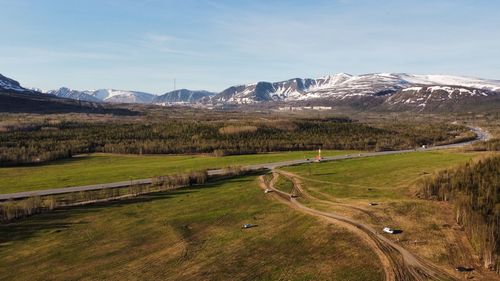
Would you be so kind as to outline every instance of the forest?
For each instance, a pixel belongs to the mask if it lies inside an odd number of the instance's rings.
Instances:
[[[426,199],[431,199],[451,202],[454,206],[457,223],[464,228],[472,244],[478,252],[482,260],[485,267],[500,272],[500,193],[500,156],[496,155],[476,162],[471,162],[456,168],[441,171],[436,174],[426,178],[420,182],[420,187],[419,196]]]
[[[365,124],[344,118],[316,118],[318,119],[238,120],[219,121],[211,120],[169,119],[164,121],[138,122],[113,120],[105,122],[66,121],[52,122],[45,121],[35,122],[28,125],[5,127],[0,134],[0,166],[40,163],[57,159],[67,158],[77,154],[98,152],[130,154],[177,154],[210,153],[217,156],[282,151],[325,149],[356,150],[389,150],[413,148],[426,144],[440,144],[460,141],[475,138],[466,127],[441,123],[433,124],[386,124],[377,126]]]

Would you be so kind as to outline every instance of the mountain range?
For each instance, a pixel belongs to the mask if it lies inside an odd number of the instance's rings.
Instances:
[[[16,81],[0,74],[0,112],[23,113],[72,113],[76,112],[83,113],[113,114],[118,115],[135,115],[139,113],[125,108],[116,107],[107,103],[86,101],[69,98],[62,98],[54,95],[42,93],[38,90],[24,88]]]
[[[483,97],[496,96],[500,95],[500,81],[456,76],[438,75],[419,75],[384,73],[357,75],[352,75],[341,73],[314,79],[305,79],[297,78],[279,82],[261,82],[231,87],[213,97],[212,101],[219,103],[244,104],[274,101],[281,102],[296,102],[305,101],[309,102],[317,100],[326,101],[332,104],[369,98],[382,100],[393,105],[401,103],[423,107],[430,101],[435,101],[431,96],[447,94],[441,99],[466,99],[472,97],[478,98]]]
[[[157,104],[165,105],[176,104],[187,104],[198,103],[204,100],[208,102],[210,97],[211,97],[217,94],[207,91],[195,91],[183,89],[172,91],[159,96],[153,94],[142,92],[110,89],[88,90],[75,90],[64,87],[54,90],[44,91],[44,93],[63,98],[95,102],[124,103]]]
[[[500,99],[500,81],[496,80],[447,75],[417,75],[402,73],[379,73],[359,75],[352,75],[344,73],[339,73],[314,79],[308,78],[296,78],[278,82],[262,82],[233,86],[228,88],[219,93],[215,93],[207,91],[195,91],[184,89],[168,92],[159,96],[143,92],[108,89],[92,90],[72,90],[68,88],[62,88],[45,92],[44,94],[58,97],[90,102],[155,104],[160,105],[174,105],[178,104],[189,105],[223,106],[228,105],[300,105],[309,104],[339,106],[337,105],[365,108],[375,107],[384,109],[399,110],[415,109],[420,110],[467,106],[471,104],[490,103],[497,104]],[[0,75],[0,89],[7,91],[28,93],[37,91],[24,88],[16,81]]]
[[[142,92],[134,91],[129,91],[110,89],[102,89],[90,91],[86,90],[82,91],[77,90],[73,90],[65,87],[59,88],[61,89],[47,91],[46,93],[49,94],[64,98],[72,98],[70,99],[98,102],[121,103],[151,103],[156,96],[152,94]]]

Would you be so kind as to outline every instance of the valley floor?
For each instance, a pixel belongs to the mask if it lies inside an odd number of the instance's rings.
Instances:
[[[76,279],[89,280],[103,279],[112,280],[334,280],[383,280],[383,271],[370,248],[346,230],[318,221],[266,198],[265,194],[258,189],[256,177],[245,177],[223,182],[214,183],[202,188],[180,190],[176,192],[143,196],[135,200],[111,204],[62,210],[35,216],[25,220],[0,226],[0,280],[72,280]],[[257,224],[255,228],[241,229],[244,223]]]
[[[0,226],[0,280],[35,280],[93,280],[97,279],[120,280],[384,280],[387,275],[387,265],[382,262],[376,250],[349,228],[290,207],[276,200],[261,190],[256,176],[247,176],[224,181],[214,182],[201,187],[180,189],[172,192],[142,195],[134,199],[90,206],[56,210]],[[484,154],[449,150],[406,153],[301,165],[282,168],[294,181],[298,181],[309,196],[299,193],[299,202],[316,212],[335,213],[367,225],[379,231],[386,226],[403,231],[396,235],[386,235],[394,243],[457,279],[472,277],[476,280],[499,280],[498,276],[481,270],[473,248],[467,240],[463,231],[454,223],[451,205],[417,199],[415,184],[418,179],[435,171],[469,161]],[[121,173],[112,174],[121,165],[126,170],[148,163],[159,171],[181,171],[193,165],[209,165],[202,161],[219,161],[259,163],[258,157],[273,157],[262,161],[286,160],[291,154],[221,157],[220,158],[182,156],[170,166],[159,160],[155,163],[150,157],[97,155],[80,160],[60,161],[53,167],[27,167],[6,169],[18,169],[20,181],[28,179],[32,168],[33,178],[44,169],[49,176],[41,180],[46,183],[57,182],[55,170],[75,163],[74,170],[91,169],[88,162],[79,166],[78,161],[110,161],[107,170],[113,177],[124,177]],[[276,183],[283,192],[294,192],[286,177]],[[470,273],[458,273],[453,269],[458,266],[472,266],[475,270]],[[242,229],[242,225],[248,223],[255,224],[254,228]],[[94,175],[85,180],[99,180]],[[332,156],[346,152],[329,152]]]
[[[0,194],[74,186],[109,183],[113,182],[147,178],[195,170],[223,168],[229,166],[236,166],[257,164],[298,159],[314,158],[318,151],[296,151],[294,152],[286,152],[216,157],[205,155],[148,155],[142,156],[134,155],[104,154],[100,153],[76,156],[70,159],[49,162],[48,164],[16,167],[6,167],[0,168]],[[335,151],[322,151],[323,156],[333,156],[354,153],[354,151],[339,150]]]

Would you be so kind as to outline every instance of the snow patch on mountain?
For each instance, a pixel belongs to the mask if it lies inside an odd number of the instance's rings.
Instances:
[[[89,94],[101,100],[106,102],[117,103],[151,103],[155,97],[155,95],[147,93],[135,91],[130,91],[110,89],[100,89],[93,92]]]
[[[398,105],[413,106],[419,107],[423,109],[432,106],[434,107],[462,103],[472,99],[482,98],[486,98],[498,96],[498,93],[485,89],[456,86],[417,86],[404,89],[397,93],[391,96],[386,100],[386,104],[393,107]]]
[[[466,77],[445,75],[414,75],[403,73],[379,73],[359,75],[352,75],[344,73],[333,74],[315,79],[309,79],[297,78],[279,82],[261,82],[237,86],[229,88],[213,98],[214,102],[239,104],[256,103],[268,101],[302,101],[314,99],[345,100],[351,98],[370,96],[376,97],[389,96],[400,91],[420,91],[424,85],[430,87],[430,93],[437,90],[446,91],[450,93],[464,93],[487,95],[486,91],[500,91],[500,81]]]
[[[141,92],[133,91],[129,91],[110,89],[86,90],[76,90],[70,89],[66,87],[59,88],[61,89],[47,91],[47,94],[51,94],[59,97],[80,100],[96,102],[124,103],[151,103],[156,96],[152,94]]]
[[[96,102],[100,102],[101,100],[91,95],[92,91],[83,91],[73,90],[66,87],[62,87],[62,88],[55,90],[51,90],[44,92],[44,93],[52,95],[63,98],[67,98],[76,100],[87,101]]]
[[[396,74],[403,79],[413,84],[436,85],[442,85],[457,86],[474,88],[493,91],[500,91],[500,80],[492,80],[470,77],[462,76],[440,75],[420,75],[400,74]]]
[[[0,90],[16,91],[20,92],[24,92],[29,91],[29,90],[22,87],[19,82],[4,76],[1,73],[0,76]]]

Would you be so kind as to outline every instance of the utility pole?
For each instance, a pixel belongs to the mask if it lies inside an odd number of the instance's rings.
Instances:
[[[173,89],[175,92],[176,88],[176,79],[175,77],[173,83],[174,81],[174,85]]]

